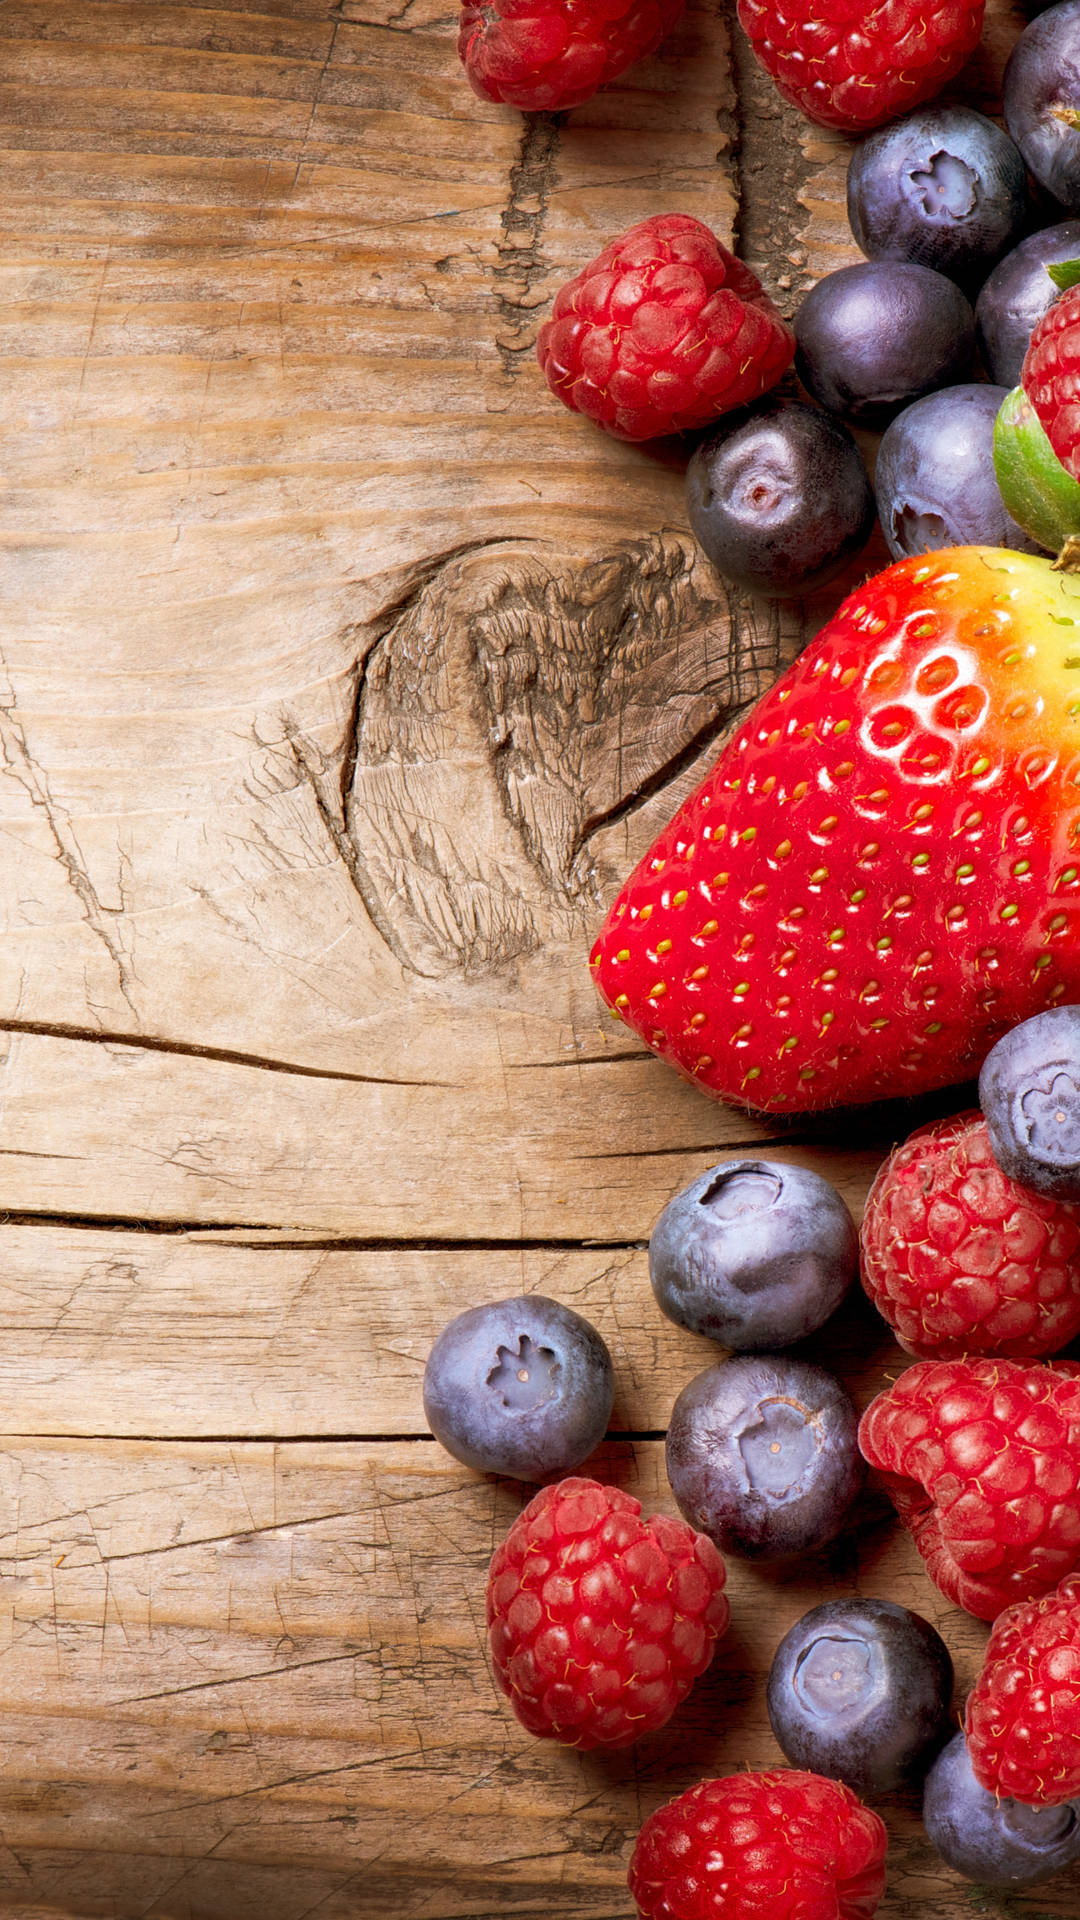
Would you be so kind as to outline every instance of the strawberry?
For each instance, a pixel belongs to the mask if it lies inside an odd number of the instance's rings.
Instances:
[[[602,998],[655,1050],[710,1093],[751,1108],[803,1111],[921,1091],[969,1077],[1002,1031],[1063,998],[1080,999],[1080,582],[1040,557],[994,548],[958,548],[906,559],[861,586],[750,714],[617,896],[590,960]]]

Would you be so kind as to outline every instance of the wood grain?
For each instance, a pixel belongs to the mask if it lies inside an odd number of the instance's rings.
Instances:
[[[654,1303],[644,1248],[630,1246],[362,1251],[320,1246],[245,1245],[238,1237],[8,1227],[0,1230],[0,1400],[9,1434],[131,1438],[427,1436],[420,1390],[427,1353],[446,1321],[467,1308],[518,1294],[544,1293],[570,1305],[596,1325],[613,1354],[617,1385],[612,1431],[635,1435],[664,1430],[675,1397],[690,1376],[717,1359],[715,1344],[671,1326]],[[864,1398],[905,1363],[879,1320],[859,1294],[839,1321],[804,1347],[807,1357],[844,1372]]]
[[[546,1290],[586,1311],[611,1343],[619,1379],[612,1436],[592,1466],[670,1512],[660,1436],[675,1393],[715,1350],[663,1322],[647,1285],[644,1240],[669,1195],[718,1157],[767,1146],[835,1178],[855,1212],[891,1141],[937,1105],[769,1126],[704,1102],[600,1015],[583,961],[610,892],[706,765],[724,731],[820,624],[836,594],[780,609],[739,595],[701,561],[685,526],[682,446],[619,446],[551,402],[533,359],[535,334],[556,286],[631,221],[677,206],[739,243],[783,302],[851,245],[838,213],[839,146],[806,143],[733,37],[730,6],[697,0],[660,53],[573,114],[524,116],[473,99],[454,55],[455,10],[430,0],[6,1],[0,8],[0,595],[0,1646],[0,1910],[20,1920],[477,1920],[494,1913],[629,1920],[625,1860],[643,1815],[708,1771],[775,1763],[762,1686],[777,1637],[822,1592],[887,1591],[937,1620],[958,1658],[959,1698],[974,1672],[985,1630],[942,1604],[875,1495],[831,1553],[796,1570],[731,1570],[734,1630],[670,1731],[611,1761],[550,1750],[519,1731],[488,1676],[482,1628],[485,1562],[526,1492],[459,1469],[425,1433],[418,1388],[430,1339],[455,1310],[507,1292]],[[910,1801],[886,1807],[894,1850],[882,1920],[1075,1913],[1080,1880],[990,1907],[933,1862]],[[861,1297],[813,1345],[863,1404],[901,1361]],[[996,12],[979,85],[992,91],[1015,20]]]

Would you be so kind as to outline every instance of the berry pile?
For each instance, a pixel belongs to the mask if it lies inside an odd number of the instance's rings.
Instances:
[[[953,1670],[947,1644],[926,1620],[882,1596],[833,1601],[804,1614],[779,1643],[767,1687],[768,1718],[791,1771],[703,1781],[645,1822],[629,1872],[643,1920],[870,1919],[884,1886],[885,1828],[858,1800],[926,1780],[926,1828],[948,1864],[991,1885],[1034,1885],[1077,1858],[1072,1807],[1080,1788],[1080,1363],[1024,1364],[1008,1355],[1032,1340],[1058,1345],[1077,1326],[1080,1154],[1070,1163],[1071,1108],[1053,1138],[1053,1182],[1071,1197],[1054,1198],[1009,1178],[993,1158],[995,1131],[1039,1170],[1045,1104],[1030,1100],[1080,1061],[1080,1008],[1067,1007],[1013,1028],[989,1054],[981,1084],[986,1110],[920,1129],[884,1165],[870,1194],[859,1241],[866,1287],[912,1350],[947,1355],[976,1340],[985,1356],[922,1359],[876,1397],[859,1423],[842,1386],[826,1371],[792,1355],[755,1350],[821,1326],[843,1301],[856,1256],[851,1216],[821,1176],[771,1160],[735,1160],[712,1169],[671,1200],[652,1233],[649,1267],[657,1304],[683,1327],[750,1348],[690,1379],[671,1411],[666,1454],[671,1491],[685,1518],[643,1517],[639,1500],[594,1478],[566,1476],[587,1435],[595,1446],[612,1407],[613,1366],[597,1331],[553,1300],[531,1295],[468,1310],[443,1331],[430,1354],[424,1392],[442,1441],[468,1465],[514,1458],[517,1473],[545,1481],[490,1560],[486,1609],[493,1677],[528,1733],[579,1749],[618,1749],[665,1728],[707,1667],[731,1619],[721,1550],[746,1560],[802,1558],[849,1526],[866,1462],[875,1470],[939,1590],[955,1605],[996,1624],[966,1715],[966,1734],[950,1741]]]
[[[644,1822],[629,1869],[643,1920],[870,1920],[885,1887],[885,1826],[858,1798],[925,1780],[924,1826],[950,1868],[993,1887],[1032,1886],[1080,1857],[1080,1364],[1054,1357],[1080,1332],[1080,750],[1077,746],[1080,517],[1080,222],[1060,217],[1080,208],[1080,0],[1050,7],[1019,35],[1005,76],[1005,128],[972,107],[935,101],[978,45],[983,0],[865,2],[738,0],[741,28],[782,95],[821,125],[866,136],[850,153],[849,222],[865,260],[822,277],[787,324],[753,273],[693,216],[675,211],[630,226],[559,290],[536,343],[543,376],[566,408],[629,443],[709,429],[686,447],[688,518],[709,562],[733,589],[788,597],[821,588],[859,554],[876,513],[896,564],[859,587],[743,722],[617,896],[591,952],[594,981],[611,1012],[706,1093],[762,1112],[804,1113],[930,1090],[979,1073],[980,1109],[921,1127],[893,1150],[871,1187],[860,1232],[830,1183],[786,1160],[736,1159],[702,1174],[664,1208],[649,1245],[653,1304],[675,1325],[735,1350],[685,1383],[671,1411],[665,1461],[679,1521],[576,1471],[604,1437],[616,1373],[599,1333],[558,1301],[528,1295],[462,1313],[434,1343],[424,1383],[431,1429],[465,1466],[543,1483],[491,1559],[486,1610],[494,1678],[527,1731],[575,1748],[619,1748],[666,1727],[712,1659],[730,1618],[722,1558],[799,1560],[854,1525],[867,1464],[912,1536],[930,1579],[951,1604],[995,1625],[961,1733],[950,1739],[952,1660],[933,1626],[890,1599],[865,1594],[812,1608],[781,1640],[768,1681],[768,1714],[789,1769],[702,1781]],[[463,0],[459,51],[477,93],[526,108],[569,110],[657,45],[681,15],[679,0]],[[787,1348],[828,1325],[859,1267],[867,1296],[915,1362],[879,1392],[860,1420],[839,1381]],[[873,489],[852,426],[884,429]]]

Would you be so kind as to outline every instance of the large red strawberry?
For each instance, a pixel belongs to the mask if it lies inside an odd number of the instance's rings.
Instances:
[[[968,1077],[1003,1030],[1060,999],[1080,1000],[1080,582],[1039,557],[999,549],[961,548],[901,561],[862,586],[754,709],[619,894],[593,950],[594,977],[605,1000],[656,1051],[713,1095],[751,1107],[803,1111],[924,1090]]]
[[[785,98],[818,123],[853,132],[862,132],[933,97],[972,55],[981,35],[984,0],[820,0],[738,0],[738,16],[757,57]]]

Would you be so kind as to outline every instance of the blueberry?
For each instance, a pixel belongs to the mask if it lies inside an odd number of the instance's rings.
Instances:
[[[1010,137],[982,114],[968,108],[932,104],[874,131],[858,145],[847,170],[848,219],[858,246],[872,259],[908,260],[929,267],[969,287],[979,283],[1002,254],[1020,239],[1028,213],[1027,176],[1022,156]]]
[[[1035,179],[1063,206],[1073,212],[1080,208],[1080,0],[1053,6],[1029,23],[1016,43],[1006,65],[1003,84],[1003,108],[1007,128]]]
[[[804,298],[793,321],[797,344],[796,366],[805,386],[822,405],[865,426],[883,425],[900,406],[938,387],[956,383],[968,375],[974,354],[974,317],[968,300],[951,279],[915,263],[881,260],[846,267],[824,277]]]
[[[949,1868],[988,1887],[1029,1886],[1050,1878],[1080,1858],[1080,1800],[1053,1806],[1036,1806],[998,1798],[975,1781],[963,1733],[959,1731],[942,1751],[926,1778],[922,1817],[929,1838]]]
[[[1080,258],[1080,221],[1068,221],[1036,232],[1020,243],[994,269],[979,294],[975,308],[977,336],[982,359],[991,379],[1009,389],[1020,382],[1022,364],[1034,327],[1061,293],[1046,270],[1047,265]]]
[[[843,1780],[859,1794],[891,1792],[923,1774],[949,1734],[953,1668],[946,1645],[930,1623],[902,1606],[873,1597],[827,1602],[808,1611],[784,1637],[776,1653],[767,1683],[767,1707],[774,1735],[792,1766]]]
[[[818,1175],[801,1167],[751,1159],[731,1162],[704,1173],[667,1205],[654,1227],[649,1247],[650,1282],[662,1311],[678,1325],[744,1352],[782,1347],[813,1332],[833,1313],[855,1276],[859,1241],[852,1217],[836,1189]]]
[[[1041,552],[1007,513],[1000,494],[993,463],[993,433],[996,416],[1007,390],[996,386],[972,384],[942,389],[915,402],[892,421],[880,441],[875,477],[879,521],[894,559],[955,545],[983,545]]]
[[[837,1380],[820,1368],[782,1356],[740,1356],[704,1370],[688,1383],[674,1403],[667,1439],[667,1473],[682,1515],[723,1550],[750,1558],[782,1558],[810,1551],[835,1537],[863,1480],[863,1465],[856,1441],[857,1420],[853,1405]]]
[[[986,1056],[979,1077],[979,1098],[995,1160],[1011,1179],[1042,1194],[1061,1199],[1080,1200],[1080,1006],[1070,1005],[1051,1008],[1019,1024],[1001,1038]]]
[[[698,447],[690,462],[687,478],[688,511],[692,529],[710,561],[725,577],[748,589],[779,597],[799,595],[827,582],[865,544],[874,523],[873,497],[863,458],[849,432],[830,415],[792,400],[775,400],[735,424],[719,427]]]
[[[429,1353],[423,1384],[424,1409],[432,1433],[455,1458],[473,1468],[530,1481],[552,1480],[573,1470],[599,1444],[607,1428],[613,1401],[613,1368],[606,1344],[587,1320],[552,1299],[534,1294],[490,1303],[461,1313],[442,1330]]]

